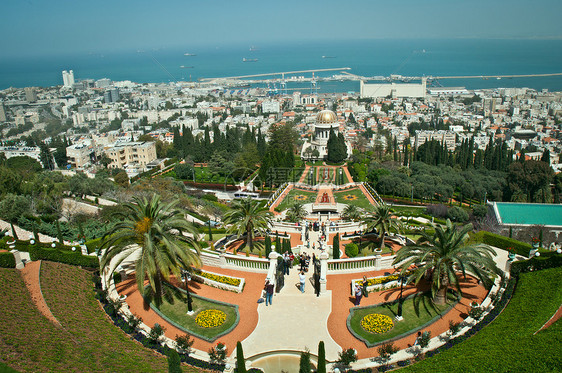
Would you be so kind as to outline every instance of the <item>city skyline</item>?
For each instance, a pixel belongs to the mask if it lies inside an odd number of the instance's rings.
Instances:
[[[320,2],[298,2],[290,0],[279,3],[248,1],[237,3],[220,0],[209,2],[188,2],[168,1],[164,3],[141,1],[132,6],[126,2],[103,2],[89,3],[32,1],[22,2],[13,1],[3,5],[3,11],[0,17],[0,32],[11,37],[4,39],[3,56],[35,56],[81,52],[99,52],[123,49],[210,46],[222,46],[232,44],[254,44],[289,41],[396,38],[401,39],[434,38],[510,38],[557,39],[562,37],[562,29],[556,17],[562,10],[562,3],[554,0],[542,0],[535,2],[501,0],[491,3],[481,0],[466,3],[437,0],[422,3],[410,0],[388,3],[374,1],[356,0],[344,4],[331,0]]]

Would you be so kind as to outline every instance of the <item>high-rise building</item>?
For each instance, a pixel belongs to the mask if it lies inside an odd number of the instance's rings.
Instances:
[[[75,82],[73,70],[68,71],[64,70],[62,71],[63,83],[64,87],[72,88]]]
[[[119,90],[116,88],[111,88],[113,89],[109,89],[104,92],[104,99],[105,103],[110,103],[117,102],[119,99]]]
[[[37,95],[34,87],[26,87],[24,88],[26,99],[26,101],[30,102],[34,102],[37,101]]]
[[[5,108],[3,104],[4,103],[0,103],[0,122],[3,122],[7,121],[6,113]]]

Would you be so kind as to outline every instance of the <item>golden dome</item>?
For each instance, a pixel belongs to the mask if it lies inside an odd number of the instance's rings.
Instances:
[[[329,110],[322,110],[317,114],[316,119],[316,123],[321,124],[337,123],[337,117],[335,113],[333,111]]]

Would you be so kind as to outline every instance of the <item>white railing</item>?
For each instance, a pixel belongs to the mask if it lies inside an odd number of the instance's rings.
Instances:
[[[284,232],[301,233],[302,229],[302,226],[300,225],[297,226],[295,223],[285,222],[274,222],[270,230],[272,232],[278,231],[279,232]]]
[[[392,263],[394,259],[394,256],[384,256],[376,255],[372,256],[342,259],[334,259],[328,260],[328,272],[347,272],[349,273],[373,270],[393,269]]]
[[[228,254],[223,254],[226,266],[235,267],[241,269],[245,269],[255,271],[263,272],[267,272],[269,268],[269,259],[260,258],[244,257]]]

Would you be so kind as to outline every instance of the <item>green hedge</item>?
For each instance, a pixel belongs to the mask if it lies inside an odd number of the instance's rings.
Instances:
[[[15,268],[16,264],[15,262],[15,258],[13,254],[9,252],[4,252],[0,253],[0,267],[5,268]]]
[[[531,245],[517,240],[513,239],[489,232],[485,231],[481,231],[473,236],[473,239],[498,248],[503,249],[512,248],[515,253],[527,257],[532,247]]]
[[[88,252],[89,253],[93,253],[100,247],[102,239],[101,237],[95,239],[86,241],[85,245],[86,245]]]
[[[97,257],[89,256],[84,256],[79,252],[71,252],[48,248],[30,246],[29,249],[31,260],[45,260],[57,262],[91,268],[99,268],[99,261]]]

